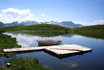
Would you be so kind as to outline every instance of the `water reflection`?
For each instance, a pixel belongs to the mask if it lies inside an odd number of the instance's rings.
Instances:
[[[82,52],[71,54],[58,55],[56,54],[45,50],[44,52],[54,57],[56,57],[56,58],[61,60],[68,57],[68,58],[73,56],[82,55],[86,53],[89,53],[93,51]]]
[[[5,33],[3,34],[11,35],[11,36],[16,38],[19,45],[22,45],[22,47],[33,47],[38,46],[38,42],[37,44],[36,40],[44,40],[48,39],[49,41],[49,39],[54,40],[61,40],[63,41],[62,44],[75,44],[88,47],[93,49],[93,52],[84,54],[82,55],[72,56],[74,57],[70,56],[72,57],[69,56],[61,59],[62,60],[58,59],[56,58],[58,57],[54,57],[50,55],[45,52],[41,51],[35,52],[31,52],[27,53],[17,54],[16,57],[23,57],[25,56],[34,58],[38,58],[40,62],[40,64],[42,64],[46,66],[50,67],[54,70],[100,70],[98,69],[104,70],[104,41],[103,39],[99,39],[87,37],[82,36],[78,35],[72,35],[74,34],[70,35],[71,34],[67,35],[52,37],[44,37],[33,35],[21,34],[9,33]]]
[[[25,34],[32,35],[34,35],[44,37],[52,37],[59,36],[67,34],[70,34],[66,32],[55,31],[49,32],[51,31],[33,31],[23,30],[21,31],[14,31],[12,32],[16,34],[17,33]]]
[[[79,64],[76,62],[72,61],[70,62],[65,62],[64,65],[68,66],[68,67],[73,69],[74,67],[74,69],[79,67]]]
[[[10,33],[10,32],[5,32],[4,34],[9,35],[17,39],[16,39],[18,44],[18,45],[21,45],[22,48],[24,48],[25,47],[26,48],[26,47],[37,47],[38,46],[38,43],[36,42],[37,40],[62,40],[62,44],[71,44],[71,42],[69,41],[72,38],[73,39],[74,38],[75,39],[75,38],[77,39],[77,38],[81,38],[82,36],[79,36],[79,35],[74,35],[74,34],[67,34],[67,35],[63,35],[63,36],[57,36],[57,37],[40,37],[40,36],[35,36],[36,35],[20,34],[20,33],[18,34],[18,33]],[[59,56],[55,54],[48,51],[44,51],[46,53],[50,54],[51,55],[59,59],[62,59],[67,57],[71,57],[76,55],[82,55],[83,53],[77,53],[77,54],[67,54],[67,55],[61,55],[61,56]],[[22,51],[21,53],[23,53]],[[84,53],[85,53],[85,52]]]
[[[51,37],[42,37],[33,35],[23,34],[18,33],[20,34],[7,32],[5,33],[3,33],[9,35],[17,39],[18,45],[21,45],[23,47],[33,47],[38,46],[38,42],[37,44],[36,40],[62,40],[63,39],[63,36]],[[66,35],[64,38],[67,38],[67,36],[69,37],[73,37],[75,35]]]

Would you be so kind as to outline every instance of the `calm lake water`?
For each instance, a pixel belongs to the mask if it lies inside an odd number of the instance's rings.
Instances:
[[[85,53],[82,55],[77,55],[65,57],[61,58],[61,59],[52,55],[49,54],[43,51],[37,51],[25,53],[17,54],[16,56],[9,58],[0,57],[0,63],[1,67],[3,65],[5,65],[4,61],[7,61],[13,58],[23,57],[25,56],[34,58],[38,58],[40,63],[41,64],[48,67],[52,68],[54,70],[104,70],[104,39],[99,39],[88,37],[78,35],[70,34],[61,36],[60,34],[60,36],[50,37],[42,37],[34,35],[22,34],[11,33],[5,32],[7,33],[3,33],[11,36],[14,38],[16,38],[17,41],[19,45],[21,45],[23,47],[34,47],[38,46],[38,42],[37,44],[36,40],[61,40],[63,41],[62,44],[75,44],[88,47],[93,49],[92,52]]]

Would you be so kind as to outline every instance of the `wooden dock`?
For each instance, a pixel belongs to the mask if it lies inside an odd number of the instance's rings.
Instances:
[[[65,44],[67,45],[62,45],[52,46],[48,46],[36,47],[22,48],[17,48],[3,49],[3,50],[5,53],[10,52],[19,52],[32,51],[45,50],[49,51],[58,55],[70,54],[84,52],[90,51],[93,49],[85,47],[78,45],[71,45]]]
[[[78,45],[59,45],[61,46],[57,46],[45,48],[45,50],[49,51],[58,55],[70,54],[79,53],[87,52],[93,50],[90,48],[85,47]]]
[[[30,51],[34,51],[43,50],[45,48],[43,47],[31,47],[27,48],[16,48],[4,49],[2,50],[6,53],[15,52],[21,52]]]

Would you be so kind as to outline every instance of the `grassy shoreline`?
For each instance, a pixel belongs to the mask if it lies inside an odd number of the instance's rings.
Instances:
[[[57,25],[47,24],[38,24],[36,25],[21,26],[13,26],[4,28],[0,28],[0,31],[7,32],[13,32],[11,31],[15,32],[18,31],[16,32],[30,34],[35,35],[47,37],[55,36],[67,34],[76,34],[85,36],[97,38],[104,39],[104,25],[98,25],[88,26],[76,28],[71,29],[69,28]]]
[[[104,39],[104,25],[95,25],[93,26],[88,26],[76,28],[72,29],[72,33],[75,34],[76,34],[89,37],[97,38]]]
[[[11,66],[9,67],[0,67],[0,70],[52,70],[50,68],[46,67],[42,66],[44,65],[39,64],[39,63],[38,59],[34,58],[26,57],[22,57],[20,58],[16,58],[9,61],[10,64],[11,62]]]
[[[68,34],[70,33],[59,31],[50,31],[52,32],[48,31],[32,31],[23,30],[19,31],[11,31],[11,33],[14,33],[19,34],[17,33],[23,34],[34,35],[44,37],[53,37],[63,35]]]
[[[1,33],[0,34],[0,56],[6,55],[5,54],[3,51],[3,49],[9,48],[20,47],[21,47],[21,46],[17,44],[16,38],[11,38],[11,36],[5,35]],[[13,55],[15,54],[8,53],[6,54]]]

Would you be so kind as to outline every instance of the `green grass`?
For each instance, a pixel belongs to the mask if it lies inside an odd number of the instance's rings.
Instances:
[[[36,24],[38,25],[34,25],[22,26],[15,26],[3,28],[0,29],[0,31],[17,31],[26,30],[30,31],[28,30],[32,31],[30,30],[35,31],[46,31],[44,32],[51,31],[49,32],[53,31],[51,32],[56,31],[65,32],[69,32],[70,30],[70,29],[62,26],[49,24]]]
[[[91,37],[104,39],[104,25],[100,25],[90,26],[81,27],[72,29],[65,27],[57,25],[47,24],[38,24],[36,25],[22,26],[15,26],[3,28],[0,29],[0,31],[4,31],[2,32],[7,31],[5,32],[11,31],[16,32],[16,31],[20,33],[23,33],[35,35],[48,37],[53,36],[55,36],[67,34],[71,34],[72,33],[81,35]]]
[[[46,36],[44,37],[48,36],[46,37],[55,36],[62,35],[70,33],[70,30],[72,29],[69,28],[57,25],[47,24],[38,24],[36,25],[22,26],[15,26],[3,28],[0,29],[0,31],[5,32],[5,31],[8,32],[15,32],[24,33],[36,35],[41,36]]]
[[[77,34],[90,37],[99,38],[104,39],[104,25],[95,25],[93,26],[88,26],[76,28],[72,29],[72,32],[75,34]]]
[[[1,33],[0,34],[0,56],[3,55],[4,55],[3,49],[9,48],[20,47],[20,45],[18,45],[16,39],[15,38],[11,38],[11,36],[5,35]]]
[[[17,58],[13,59],[10,61],[9,62],[11,63],[11,67],[0,67],[0,70],[52,70],[39,64],[38,59],[34,58],[24,57],[20,57],[22,58]]]
[[[3,28],[0,29],[0,31],[6,32],[4,31],[9,32],[13,32],[24,33],[29,34],[36,35],[44,37],[51,37],[61,35],[67,34],[72,32],[69,32],[72,30],[69,28],[57,25],[47,24],[38,24],[36,25],[22,26],[15,26]]]

